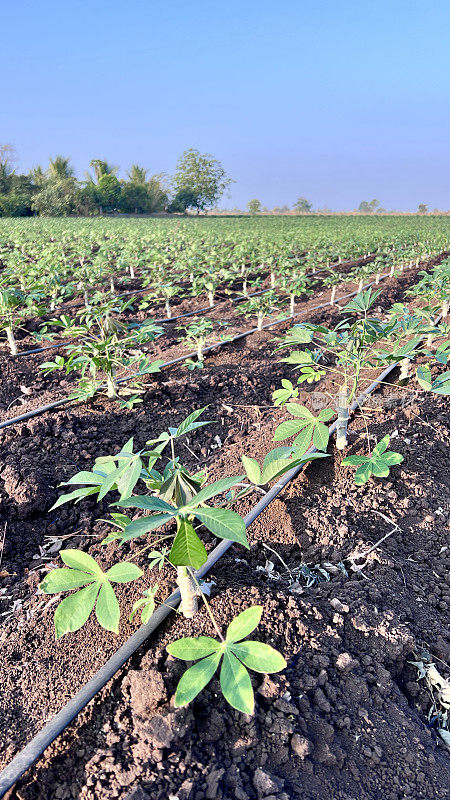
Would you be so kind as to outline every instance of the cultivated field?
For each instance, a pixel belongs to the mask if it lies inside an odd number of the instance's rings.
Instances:
[[[21,778],[9,797],[32,800],[52,798],[222,800],[357,798],[448,798],[450,722],[449,566],[450,480],[448,461],[450,218],[428,217],[262,218],[0,220],[0,489],[2,657],[0,712],[4,768],[143,624],[161,623]]]

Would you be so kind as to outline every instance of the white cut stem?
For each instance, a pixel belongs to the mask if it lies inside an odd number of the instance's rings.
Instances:
[[[204,342],[202,341],[200,341],[197,346],[197,357],[198,361],[202,361],[202,357],[203,347]]]
[[[295,295],[291,295],[290,298],[290,315],[293,316],[294,316],[295,310]]]
[[[445,317],[448,315],[449,311],[449,299],[448,301],[447,299],[443,301],[442,308],[442,316]]]
[[[257,330],[260,331],[262,330],[263,320],[264,316],[262,312],[259,312],[257,316]]]
[[[17,351],[17,346],[15,338],[13,332],[12,328],[8,326],[7,328],[6,326],[6,333],[7,339],[11,352],[12,355],[17,355],[18,349]]]
[[[181,596],[181,602],[179,608],[180,612],[187,618],[190,619],[194,617],[198,610],[197,589],[195,582],[188,570],[187,566],[179,566],[177,569],[177,583]]]
[[[84,290],[84,303],[85,307],[89,309],[89,303],[88,292],[86,288]]]
[[[243,292],[246,297],[248,292],[247,287],[247,278],[245,278],[243,282]]]
[[[113,377],[111,375],[107,375],[107,394],[108,398],[112,398],[116,397],[116,389]]]
[[[115,289],[114,278],[113,276],[110,276],[110,289],[111,293],[115,294]]]
[[[275,273],[273,272],[271,272],[270,277],[270,284],[273,289],[275,285]]]
[[[165,302],[165,308],[166,316],[169,320],[172,316],[170,305],[170,302],[168,298]]]
[[[394,273],[394,270],[395,268],[394,264],[392,264],[389,275],[391,277],[393,277]]]
[[[408,379],[410,375],[410,370],[411,362],[409,358],[405,358],[401,360],[400,365],[400,371],[399,380],[402,381]]]
[[[209,290],[207,294],[208,298],[209,306],[212,307],[214,306],[214,298],[213,291]]]
[[[131,264],[129,268],[130,274],[131,279],[135,279],[135,273],[134,268]]]
[[[361,292],[363,288],[363,279],[360,279],[358,285],[358,292]]]
[[[336,432],[336,445],[337,449],[342,450],[347,446],[347,433],[349,414],[348,404],[349,402],[348,393],[347,389],[343,389],[339,392],[338,401],[338,414]]]
[[[380,279],[380,273],[377,273],[376,276],[375,281],[375,285],[379,285]]]
[[[427,336],[426,345],[429,349],[431,349],[433,344],[433,333],[429,333]]]
[[[337,287],[338,286],[334,285],[331,290],[330,303],[332,305],[334,304],[336,295]]]

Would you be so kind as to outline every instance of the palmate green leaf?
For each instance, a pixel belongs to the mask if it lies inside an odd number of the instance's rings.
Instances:
[[[178,684],[174,701],[176,707],[181,707],[186,705],[191,702],[210,681],[215,673],[220,662],[221,656],[221,652],[217,652],[199,661],[187,670],[182,676]]]
[[[389,466],[384,459],[380,458],[372,457],[369,462],[371,473],[376,477],[387,477],[389,474]]]
[[[120,612],[119,604],[111,584],[105,580],[101,585],[95,609],[97,619],[100,625],[107,630],[117,633],[119,624]]]
[[[247,714],[253,714],[254,708],[254,695],[249,674],[246,668],[236,657],[231,651],[225,649],[220,675],[220,684],[222,692],[225,698],[230,705],[237,710]]]
[[[227,539],[238,543],[249,549],[249,545],[247,540],[245,524],[242,518],[235,512],[227,509],[215,508],[196,508],[191,511],[213,534],[220,538]]]
[[[242,612],[229,624],[226,635],[226,643],[236,642],[248,636],[257,626],[261,619],[263,607],[259,605],[250,607]]]
[[[388,451],[383,453],[383,458],[384,462],[390,466],[397,465],[403,461],[403,456],[400,454],[392,451]]]
[[[178,531],[168,557],[170,562],[175,566],[190,566],[195,569],[199,569],[207,559],[207,552],[203,544],[199,538],[192,525],[185,519],[181,519],[179,525]]]
[[[244,641],[230,646],[231,651],[243,662],[246,667],[258,672],[268,674],[280,671],[287,666],[285,659],[281,654],[269,645],[258,641]]]
[[[327,426],[321,422],[317,421],[314,427],[313,436],[313,444],[316,449],[324,451],[327,449],[329,438],[329,430]]]
[[[95,582],[89,586],[74,593],[62,600],[56,609],[54,619],[56,639],[61,638],[65,633],[77,631],[84,625],[93,609],[98,595],[101,583]]]
[[[167,646],[167,650],[173,657],[189,661],[193,661],[207,656],[218,651],[221,647],[220,642],[209,636],[200,636],[196,638],[192,637],[185,637],[175,641]]]

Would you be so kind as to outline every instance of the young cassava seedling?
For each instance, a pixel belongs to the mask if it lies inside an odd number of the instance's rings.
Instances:
[[[83,497],[96,495],[99,501],[110,491],[119,491],[120,499],[115,505],[121,508],[138,508],[154,514],[132,520],[121,513],[112,513],[112,522],[118,530],[104,541],[117,539],[119,544],[141,536],[151,534],[172,520],[176,520],[176,532],[152,536],[141,552],[149,551],[149,569],[161,569],[165,563],[175,566],[181,598],[180,611],[189,619],[197,612],[197,596],[201,595],[219,638],[205,637],[179,639],[168,646],[169,653],[178,658],[200,661],[184,673],[177,688],[175,703],[178,707],[189,703],[208,684],[223,658],[220,677],[221,688],[225,698],[233,707],[245,713],[253,713],[253,693],[247,668],[266,673],[277,672],[286,666],[284,658],[271,647],[259,642],[243,641],[260,622],[262,607],[251,607],[237,616],[230,624],[224,638],[193,570],[198,569],[206,560],[207,552],[193,525],[195,518],[219,538],[226,538],[248,547],[244,522],[238,514],[222,506],[211,507],[205,502],[226,493],[243,477],[224,478],[204,487],[205,473],[190,474],[175,456],[174,445],[181,436],[209,423],[196,421],[205,408],[192,413],[176,428],[170,428],[148,443],[152,450],[133,453],[133,440],[129,441],[117,455],[97,458],[93,471],[83,471],[73,476],[64,486],[82,484],[81,488],[59,498],[53,509],[72,500],[79,502]],[[49,572],[40,585],[41,590],[48,594],[77,590],[60,602],[55,613],[56,638],[83,626],[94,609],[98,623],[107,630],[118,632],[120,609],[112,584],[131,582],[144,576],[141,567],[129,561],[121,562],[104,571],[91,556],[82,551],[70,550],[61,551],[61,558],[66,566]],[[145,589],[142,597],[133,604],[130,620],[140,611],[142,623],[148,622],[154,609],[158,583]],[[154,468],[168,445],[172,454],[162,473]],[[131,495],[139,481],[143,482],[152,495]],[[171,540],[171,549],[159,546],[167,540]]]

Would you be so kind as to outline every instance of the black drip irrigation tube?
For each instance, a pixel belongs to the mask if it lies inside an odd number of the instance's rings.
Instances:
[[[180,602],[180,593],[176,589],[152,615],[148,623],[141,625],[138,629],[76,694],[13,759],[10,763],[0,774],[0,799],[42,755],[46,749],[68,726],[74,719],[138,649],[163,623]],[[302,464],[290,470],[267,492],[243,519],[247,529],[280,493],[308,464]],[[193,572],[198,579],[204,577],[235,542],[228,540],[224,540],[212,550],[201,569]],[[370,394],[377,388],[387,375],[401,364],[396,362],[385,369],[372,383],[349,407],[350,412],[355,411]],[[336,432],[337,421],[328,426],[330,435]],[[316,452],[317,448],[312,446],[306,455]]]
[[[207,306],[168,318],[167,317],[154,320],[155,324],[166,324],[174,322],[180,319],[185,318],[199,314],[205,314],[210,313],[222,303],[215,303],[211,306]],[[65,346],[68,343],[61,342],[44,347],[33,349],[17,353],[14,358],[22,357],[39,353]],[[226,298],[220,302],[241,303],[249,298],[268,293],[272,289],[267,289],[234,298]],[[312,277],[322,273],[328,271],[336,266],[345,266],[355,262],[351,261],[341,262],[341,264],[337,263],[316,271],[305,274],[305,277]],[[146,289],[142,289],[115,295],[118,299],[127,295],[146,291]],[[370,254],[359,258],[359,260],[366,260],[375,254]],[[71,306],[68,310],[81,307],[83,303]]]
[[[60,400],[32,410],[13,418],[0,423],[0,430],[19,423],[72,402],[73,398],[69,397]],[[261,327],[262,331],[298,317],[329,306],[338,306],[338,302],[356,295],[359,291],[356,291],[335,299],[333,303],[329,301],[314,307],[266,324]],[[203,349],[203,354],[235,342],[255,333],[258,332],[258,328],[252,328],[237,335],[231,339],[213,344]],[[197,355],[196,351],[191,352],[163,363],[160,367],[160,371],[173,365],[184,361]],[[132,375],[119,378],[115,384],[121,384],[150,373],[143,372],[139,372]],[[380,276],[380,281],[389,276],[389,273]],[[373,285],[372,283],[364,285],[361,291]]]

